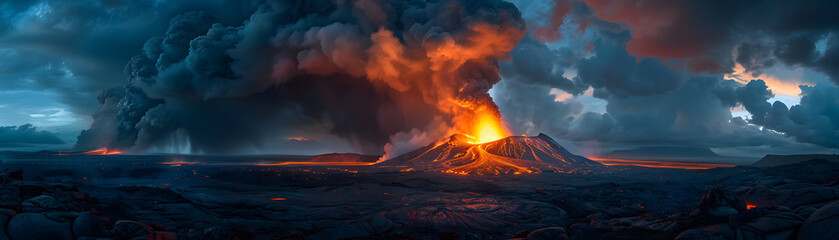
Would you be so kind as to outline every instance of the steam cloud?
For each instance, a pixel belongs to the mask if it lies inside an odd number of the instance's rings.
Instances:
[[[139,151],[177,147],[189,149],[191,153],[227,153],[253,148],[270,148],[270,139],[302,132],[338,136],[349,141],[355,150],[364,153],[381,153],[385,144],[389,154],[402,149],[401,144],[420,144],[420,139],[437,138],[456,130],[459,121],[476,111],[498,112],[487,91],[500,80],[497,61],[503,60],[525,34],[524,24],[517,9],[511,4],[499,0],[483,1],[424,1],[325,0],[320,1],[266,1],[240,26],[225,26],[204,12],[190,12],[173,18],[165,35],[148,39],[139,55],[132,58],[125,68],[129,82],[126,86],[107,90],[99,96],[100,108],[91,127],[80,135],[76,148],[106,147]]]

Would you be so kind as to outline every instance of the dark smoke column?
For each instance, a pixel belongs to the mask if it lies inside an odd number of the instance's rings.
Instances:
[[[274,148],[282,144],[278,139],[300,133],[318,136],[336,136],[349,142],[357,152],[382,153],[384,145],[392,153],[404,145],[420,145],[454,132],[469,132],[467,125],[481,116],[499,117],[498,110],[487,92],[499,79],[497,61],[504,59],[526,32],[519,12],[513,5],[499,0],[481,1],[423,1],[326,0],[322,1],[266,1],[240,26],[223,26],[202,12],[188,12],[172,19],[168,32],[148,40],[140,54],[125,66],[130,80],[123,91],[109,90],[120,94],[107,94],[92,126],[80,135],[77,147],[86,148],[97,146],[135,151],[185,149],[192,153],[227,153]]]

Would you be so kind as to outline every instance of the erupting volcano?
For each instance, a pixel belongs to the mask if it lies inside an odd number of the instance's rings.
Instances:
[[[378,164],[382,166],[392,166],[421,171],[438,171],[466,175],[492,175],[549,172],[576,172],[589,170],[603,165],[580,156],[574,155],[563,148],[547,135],[541,134],[536,137],[512,136],[489,142],[480,142],[484,139],[461,134],[454,134],[448,140],[430,144],[416,150]]]

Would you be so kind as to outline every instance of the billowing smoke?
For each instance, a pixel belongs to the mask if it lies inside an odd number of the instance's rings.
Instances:
[[[173,18],[165,34],[149,39],[139,55],[134,57],[125,68],[130,82],[123,88],[109,90],[99,96],[102,107],[97,113],[93,124],[79,136],[77,148],[106,147],[136,151],[185,149],[192,153],[228,153],[272,148],[277,139],[304,133],[319,136],[337,136],[348,141],[357,152],[381,154],[386,143],[391,154],[403,148],[400,144],[424,144],[425,139],[438,138],[455,131],[464,131],[476,113],[499,114],[487,91],[500,80],[498,65],[525,35],[524,24],[517,9],[511,4],[499,0],[481,1],[431,1],[324,0],[320,1],[266,1],[240,26],[223,26],[211,16],[201,12],[189,12]]]

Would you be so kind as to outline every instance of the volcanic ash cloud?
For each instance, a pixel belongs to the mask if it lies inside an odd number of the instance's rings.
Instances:
[[[103,105],[90,129],[79,135],[78,148],[106,147],[136,151],[165,149],[179,146],[193,153],[227,153],[251,149],[269,149],[277,147],[274,140],[301,133],[317,136],[336,136],[345,140],[357,151],[365,153],[381,153],[387,142],[389,151],[396,151],[402,144],[423,145],[422,139],[437,139],[456,132],[471,134],[481,131],[474,128],[487,116],[500,119],[497,108],[487,91],[500,80],[497,62],[504,59],[526,33],[519,11],[512,4],[500,1],[438,1],[429,3],[418,1],[330,1],[266,1],[240,26],[224,26],[213,20],[219,17],[197,12],[184,13],[172,19],[168,31],[147,41],[140,55],[133,58],[125,67],[130,81],[124,88],[109,91],[124,93],[103,95],[101,101]],[[503,132],[501,121],[497,120],[493,124]]]

